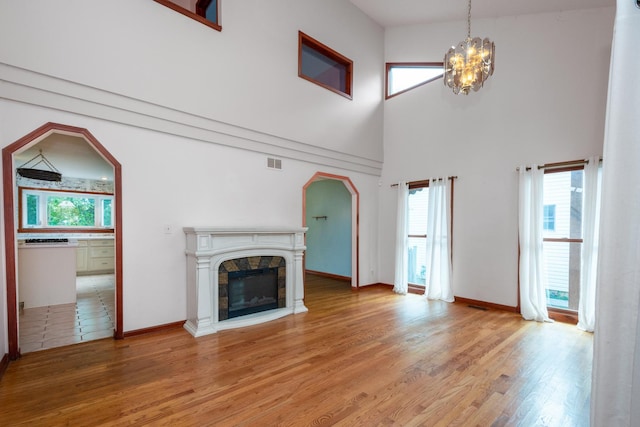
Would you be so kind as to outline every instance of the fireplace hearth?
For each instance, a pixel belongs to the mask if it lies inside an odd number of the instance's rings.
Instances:
[[[210,227],[186,227],[186,238],[187,278],[187,320],[184,326],[195,337],[213,333],[221,330],[253,325],[276,319],[286,315],[307,312],[303,302],[304,292],[302,259],[304,251],[304,234],[307,228],[249,228],[245,229]]]

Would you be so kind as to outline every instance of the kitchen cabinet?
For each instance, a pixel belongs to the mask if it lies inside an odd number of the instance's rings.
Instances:
[[[88,268],[88,242],[85,240],[80,240],[76,249],[76,272],[79,273],[86,272]]]
[[[114,273],[115,263],[114,239],[89,239],[87,240],[79,240],[78,251],[76,255],[77,267],[77,274],[82,275],[97,274]]]
[[[28,308],[72,303],[76,303],[76,274],[74,270],[76,249],[76,243],[48,243],[27,244],[19,241],[18,248],[18,298],[23,307]]]

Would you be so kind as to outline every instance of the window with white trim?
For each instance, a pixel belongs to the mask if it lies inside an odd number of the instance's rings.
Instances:
[[[19,191],[20,209],[19,208],[20,231],[33,231],[69,229],[85,230],[108,229],[113,229],[114,195],[110,194],[26,188],[21,187]]]

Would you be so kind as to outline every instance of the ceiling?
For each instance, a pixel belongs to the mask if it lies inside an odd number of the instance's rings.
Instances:
[[[357,7],[374,20],[384,27],[452,21],[466,20],[468,4],[467,0],[349,0]],[[566,11],[571,10],[604,7],[615,7],[617,0],[474,0],[472,4],[472,18],[486,18]]]
[[[14,154],[14,163],[17,168],[37,156],[41,150],[44,157],[65,177],[80,178],[100,180],[105,179],[113,182],[113,168],[84,138],[55,133],[53,133],[36,144],[21,152]],[[45,164],[41,163],[34,168],[39,169],[50,170]],[[32,167],[39,159],[29,163],[26,167]]]

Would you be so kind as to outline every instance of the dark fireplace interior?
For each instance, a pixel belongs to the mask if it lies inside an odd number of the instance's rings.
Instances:
[[[249,314],[286,307],[286,262],[284,258],[279,256],[254,256],[224,261],[220,266],[218,272],[218,304],[219,312],[218,317],[220,321]]]
[[[278,308],[278,268],[262,268],[264,269],[249,270],[233,272],[228,272],[228,286],[229,318],[231,318]]]

